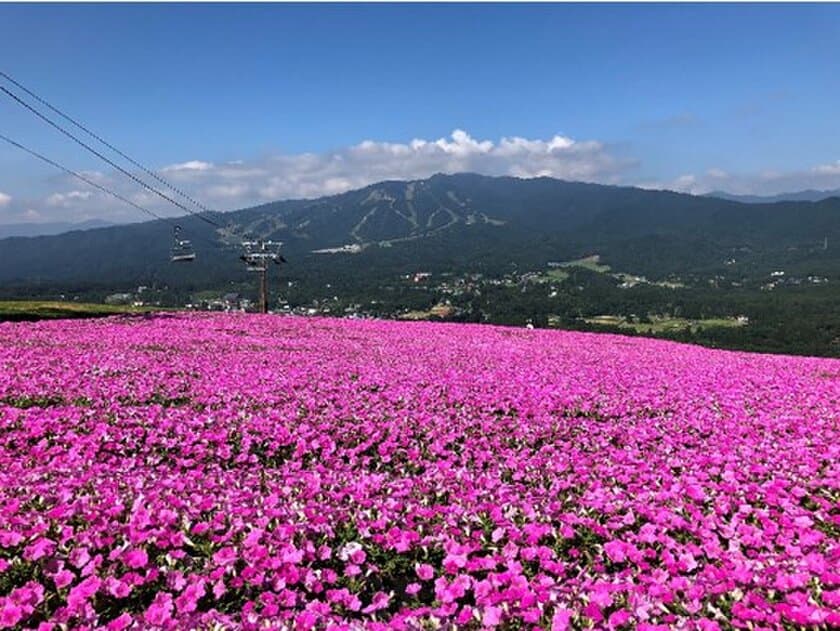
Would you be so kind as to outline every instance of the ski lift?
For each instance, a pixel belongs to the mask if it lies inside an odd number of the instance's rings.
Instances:
[[[245,241],[241,244],[245,252],[239,257],[246,265],[246,271],[253,272],[267,272],[269,260],[277,264],[286,262],[285,258],[279,253],[282,243],[270,241]]]
[[[246,265],[246,271],[251,272],[262,272],[266,270],[265,262],[258,254],[258,248],[259,244],[257,242],[245,241],[242,245],[244,249],[244,253],[239,257]]]
[[[257,259],[249,257],[248,255],[243,255],[239,257],[246,265],[246,271],[253,272],[261,272],[266,270],[265,264],[261,261]]]
[[[181,227],[176,225],[173,232],[173,243],[171,255],[171,262],[191,262],[195,260],[196,256],[195,252],[192,247],[190,240],[180,239]]]

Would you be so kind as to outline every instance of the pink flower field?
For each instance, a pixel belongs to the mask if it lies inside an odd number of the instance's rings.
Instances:
[[[27,324],[0,324],[0,628],[407,629],[827,629],[840,627],[840,361],[724,352],[640,338],[466,325],[225,315],[165,315]]]

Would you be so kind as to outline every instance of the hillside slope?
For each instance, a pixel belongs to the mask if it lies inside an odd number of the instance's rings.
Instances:
[[[477,265],[487,267],[506,263],[535,264],[597,252],[608,262],[638,273],[658,276],[719,266],[734,253],[759,265],[770,265],[781,256],[806,261],[818,257],[827,269],[840,264],[836,249],[820,254],[826,238],[831,244],[840,243],[840,199],[755,205],[668,192],[560,181],[548,178],[524,179],[463,174],[438,176],[415,182],[384,182],[339,195],[312,200],[282,201],[216,216],[226,227],[219,231],[190,216],[179,221],[196,246],[200,259],[192,266],[172,266],[167,262],[172,230],[166,222],[151,222],[34,238],[0,240],[0,282],[26,284],[60,282],[113,283],[158,280],[179,285],[200,287],[243,278],[237,247],[242,234],[284,241],[291,260],[329,275],[331,269],[399,269],[402,264],[439,269]]]
[[[840,361],[715,351],[673,343],[605,335],[485,326],[241,315],[178,315],[0,325],[0,507],[4,513],[2,621],[7,627],[140,628],[441,629],[719,629],[723,628],[826,629],[839,627],[837,490],[840,473]]]

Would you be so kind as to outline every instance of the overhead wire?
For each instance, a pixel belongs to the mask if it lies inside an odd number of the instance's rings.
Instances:
[[[94,188],[109,195],[130,206],[158,220],[169,223],[175,228],[182,228],[175,218],[160,215],[149,209],[133,201],[103,185],[96,182],[77,171],[68,167],[21,143],[1,133],[0,134],[0,140],[4,141],[8,144],[76,178]],[[212,243],[207,239],[201,238],[199,239],[217,248],[217,244]]]
[[[243,228],[237,228],[230,222],[225,226],[203,213],[198,213],[169,195],[159,190],[103,154],[5,86],[0,85],[0,90],[21,106],[74,142],[143,188],[191,215],[221,230],[226,230],[233,234],[239,233],[243,239],[251,237]],[[208,207],[125,153],[83,124],[62,111],[23,85],[5,72],[0,71],[0,76],[37,102],[73,125],[138,169],[207,214],[221,214]],[[164,217],[112,190],[7,136],[0,134],[0,139],[17,148],[103,192],[159,220],[171,223],[175,229],[176,244],[189,243],[177,240],[181,228],[172,218]],[[285,262],[284,258],[275,252],[271,257],[275,262]],[[255,242],[242,241],[246,251],[251,254],[250,248]],[[271,243],[258,239],[263,248]],[[251,264],[247,254],[240,258]]]
[[[33,99],[72,124],[124,159],[131,164],[158,182],[187,200],[198,208],[208,213],[221,214],[220,211],[210,208],[176,186],[160,175],[127,154],[82,123],[69,115],[51,103],[28,88],[4,71],[0,70],[0,76],[28,95]]]
[[[162,216],[128,199],[122,195],[103,186],[78,172],[55,161],[40,153],[5,135],[0,132],[0,139],[13,146],[66,173],[107,194],[159,220],[166,221],[175,224],[175,221],[171,218]]]
[[[202,213],[198,213],[143,180],[98,151],[4,86],[0,85],[0,90],[40,119],[148,191],[171,203],[189,214],[219,229],[246,240],[260,240],[242,228],[238,228],[230,221],[223,225]],[[152,178],[206,213],[210,214],[221,215],[221,211],[215,210],[200,202],[111,143],[82,123],[69,115],[19,82],[6,72],[0,70],[0,76],[42,105],[69,122]],[[135,203],[82,177],[77,173],[54,162],[35,152],[29,152],[52,164],[58,168],[123,201],[137,207]],[[141,209],[149,214],[148,209]],[[161,219],[157,214],[152,215]]]
[[[23,107],[67,137],[87,150],[148,191],[153,193],[199,219],[218,228],[225,229],[223,225],[200,213],[197,213],[172,197],[150,185],[100,152],[51,119],[4,86],[0,85],[0,90],[6,94]]]

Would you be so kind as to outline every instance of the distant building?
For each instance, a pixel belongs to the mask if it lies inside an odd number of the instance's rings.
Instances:
[[[440,303],[430,309],[430,314],[434,316],[444,318],[449,317],[455,313],[455,309],[451,305]]]
[[[129,293],[116,293],[108,296],[104,299],[105,304],[114,305],[126,305],[131,303],[133,299],[133,294]]]

